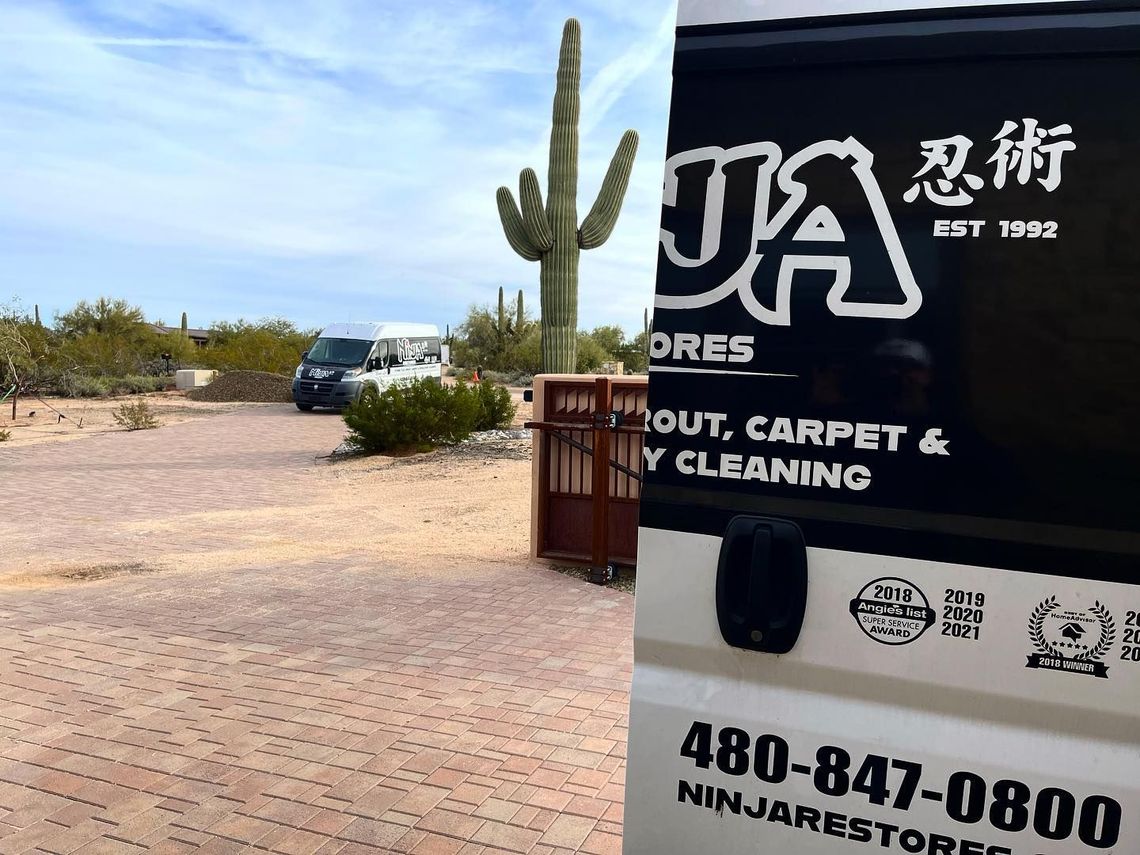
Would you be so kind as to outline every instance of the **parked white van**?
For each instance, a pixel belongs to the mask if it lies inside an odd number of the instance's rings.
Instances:
[[[391,384],[423,378],[442,380],[441,345],[438,328],[428,324],[386,322],[338,323],[327,326],[303,357],[302,363],[297,367],[292,386],[293,398],[299,410],[309,411],[316,407],[342,408],[358,398],[364,389],[371,387],[378,391]]]
[[[968,3],[938,0],[680,0],[651,348],[624,835],[625,855],[1071,855],[1140,853],[1140,287],[1140,4],[1133,2]]]

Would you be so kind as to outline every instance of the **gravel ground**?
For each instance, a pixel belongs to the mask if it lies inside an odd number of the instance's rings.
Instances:
[[[232,371],[221,375],[208,385],[190,391],[186,397],[196,401],[225,402],[247,402],[286,403],[292,401],[292,378],[267,372],[251,371]]]
[[[610,583],[609,587],[631,594],[635,594],[636,575],[634,571],[628,568],[619,568],[619,576]],[[551,569],[569,576],[589,582],[589,568],[576,566],[554,565]]]

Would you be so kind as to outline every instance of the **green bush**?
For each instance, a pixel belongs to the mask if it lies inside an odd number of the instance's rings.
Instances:
[[[55,383],[55,391],[63,397],[76,398],[99,397],[111,394],[111,382],[109,378],[103,377],[96,377],[70,372],[61,375]]]
[[[484,375],[486,379],[505,386],[522,387],[529,387],[533,385],[534,374],[524,371],[485,371]],[[470,371],[466,376],[470,377]]]
[[[473,427],[473,431],[504,429],[510,426],[514,418],[517,407],[512,401],[509,391],[505,388],[488,381],[484,381],[471,388],[478,402],[478,412]]]
[[[607,351],[587,333],[579,332],[578,336],[576,356],[576,372],[582,374],[587,374],[597,372],[603,363],[612,359],[612,354]]]
[[[164,390],[170,381],[168,377],[140,375],[128,375],[123,377],[110,379],[113,394],[141,394],[160,391]]]
[[[121,377],[91,376],[74,372],[66,372],[55,381],[53,391],[64,397],[79,398],[102,397],[114,395],[139,394],[161,391],[169,384],[169,378],[140,375],[129,375]]]
[[[453,444],[465,440],[475,431],[509,426],[515,410],[508,391],[491,383],[483,383],[471,386],[461,383],[454,386],[444,386],[432,379],[423,379],[407,384],[393,385],[378,393],[372,388],[344,410],[343,417],[349,431],[347,442],[366,453],[425,451],[442,444]]]
[[[153,411],[145,400],[140,399],[133,403],[124,403],[113,411],[112,415],[115,422],[128,431],[145,430],[157,428],[160,424]]]
[[[11,440],[11,431],[4,429],[0,429],[0,442],[5,442]]]
[[[251,370],[290,375],[301,360],[301,353],[309,348],[318,332],[298,330],[291,322],[277,318],[269,318],[255,322],[239,321],[232,323],[218,323],[212,326],[208,346],[195,352],[194,359],[205,367],[222,371]]]
[[[440,444],[456,443],[468,437],[479,413],[479,400],[463,385],[448,387],[430,379],[422,379],[411,383],[390,386],[378,393],[371,387],[354,403],[345,409],[343,418],[350,431],[347,441],[361,450],[370,453],[429,449]]]

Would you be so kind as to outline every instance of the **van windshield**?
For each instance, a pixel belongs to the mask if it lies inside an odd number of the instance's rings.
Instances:
[[[306,361],[324,364],[351,366],[361,365],[371,349],[373,342],[365,340],[355,339],[319,338],[310,349]]]

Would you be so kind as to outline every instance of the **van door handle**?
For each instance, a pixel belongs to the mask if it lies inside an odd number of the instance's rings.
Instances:
[[[730,646],[772,653],[786,653],[794,647],[802,626],[806,604],[807,586],[806,546],[801,529],[791,521],[763,517],[737,516],[730,521],[723,537],[717,571],[716,602],[718,621],[723,638]]]

